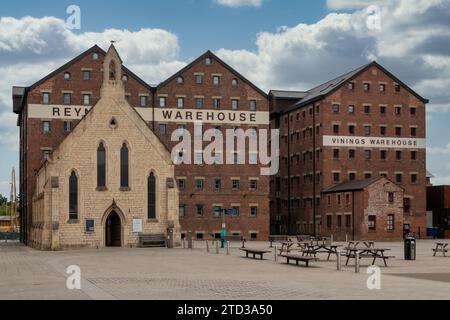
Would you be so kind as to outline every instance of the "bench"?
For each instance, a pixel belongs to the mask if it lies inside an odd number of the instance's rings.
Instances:
[[[260,256],[260,260],[264,260],[263,259],[264,254],[271,253],[271,251],[262,250],[256,249],[250,249],[240,248],[240,250],[245,252],[246,254],[246,258],[249,258],[249,254],[251,254],[253,255],[253,259],[256,259],[256,255],[258,255]]]
[[[149,247],[165,247],[166,245],[166,238],[164,234],[139,234],[139,246],[140,248]]]
[[[239,235],[231,235],[229,236],[225,236],[225,238],[224,240],[228,242],[234,241],[238,241],[242,243],[242,244],[241,248],[245,249],[245,242],[247,241],[243,236]]]
[[[296,254],[288,254],[284,255],[280,255],[280,257],[286,258],[287,262],[287,264],[290,264],[290,261],[293,260],[296,262],[296,265],[299,265],[299,261],[305,262],[307,268],[308,266],[309,268],[309,262],[312,261],[317,261],[318,259],[314,257],[305,256]]]
[[[278,241],[287,241],[289,240],[289,236],[285,235],[269,235],[270,246],[272,249],[273,245],[273,242]]]
[[[0,240],[5,240],[3,241],[8,242],[8,240],[14,241],[18,241],[20,239],[20,235],[19,233],[11,232],[6,232],[4,233],[0,233]]]
[[[447,248],[449,244],[450,243],[436,243],[436,248],[432,249],[434,252],[433,256],[435,257],[438,252],[442,252],[444,257],[446,257],[446,254],[449,250]]]

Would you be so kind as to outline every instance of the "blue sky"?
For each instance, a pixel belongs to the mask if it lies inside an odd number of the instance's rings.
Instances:
[[[3,1],[0,10],[0,71],[4,76],[0,81],[0,149],[2,156],[0,163],[0,194],[9,193],[8,182],[12,166],[18,167],[17,132],[15,117],[11,112],[11,85],[29,85],[97,42],[105,49],[110,39],[118,40],[117,46],[127,66],[149,83],[158,83],[209,48],[266,91],[279,88],[304,90],[375,59],[424,96],[431,99],[427,121],[429,150],[427,167],[437,178],[434,183],[450,183],[450,75],[450,0],[324,0],[318,1],[284,0],[197,0],[61,1]],[[81,8],[81,30],[72,31],[65,28],[66,8],[74,3]],[[366,23],[370,14],[366,9],[372,5],[379,9],[381,29],[372,30]]]

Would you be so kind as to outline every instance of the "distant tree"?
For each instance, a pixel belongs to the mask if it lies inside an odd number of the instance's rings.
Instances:
[[[8,200],[6,197],[1,194],[0,195],[0,205],[2,205],[7,204]]]

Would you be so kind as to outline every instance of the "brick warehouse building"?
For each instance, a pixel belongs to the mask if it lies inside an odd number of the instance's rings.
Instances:
[[[361,219],[367,233],[376,233],[377,238],[390,238],[403,234],[391,229],[401,227],[424,237],[426,230],[426,193],[425,106],[428,102],[375,61],[305,92],[279,91],[274,90],[269,93],[272,128],[280,128],[280,170],[278,175],[272,177],[270,184],[271,192],[271,233],[282,233],[334,234],[341,238],[346,234],[351,235],[355,225],[359,225],[361,221],[351,221],[355,216]],[[355,207],[342,205],[339,201],[353,203],[347,191],[323,193],[342,183],[356,181],[365,186],[365,180],[379,176],[386,177],[404,190],[401,203],[402,211],[390,217],[389,226],[386,221],[376,222],[378,209],[381,213],[384,208],[372,206],[370,215],[360,215],[368,209],[361,203]],[[385,190],[384,196],[387,203],[391,193]],[[345,215],[350,219],[345,225],[341,219]]]
[[[213,128],[223,131],[227,129],[269,129],[269,104],[267,95],[209,51],[156,87],[148,85],[126,67],[122,67],[121,78],[124,84],[126,99],[149,125],[169,151],[176,144],[170,141],[171,132],[178,128],[186,128],[194,137],[194,120],[203,119],[203,130]],[[20,129],[20,169],[21,221],[22,241],[28,245],[31,228],[37,223],[33,221],[32,202],[36,187],[36,174],[43,163],[70,133],[83,116],[99,101],[103,75],[102,65],[106,53],[99,46],[94,46],[63,66],[29,87],[13,87],[13,110],[18,116],[18,125]],[[239,216],[226,217],[228,234],[240,234],[247,238],[266,239],[269,233],[269,178],[260,174],[260,165],[230,165],[226,164],[206,165],[183,165],[176,166],[175,173],[179,190],[179,213],[182,234],[190,230],[199,238],[220,233],[222,219],[217,213],[219,208],[234,208]],[[81,218],[78,223],[85,224]],[[130,166],[139,166],[137,162]]]
[[[193,127],[198,116],[203,120],[203,130],[214,128],[223,132],[227,129],[265,129],[269,127],[269,107],[271,128],[280,128],[280,172],[272,178],[260,175],[261,165],[177,165],[175,171],[179,192],[179,212],[182,235],[190,230],[199,238],[219,235],[222,219],[217,214],[219,208],[235,208],[239,213],[238,217],[226,217],[228,232],[249,238],[264,239],[271,233],[305,233],[341,236],[352,233],[351,226],[366,225],[360,230],[380,239],[397,237],[402,226],[422,235],[425,231],[425,104],[428,102],[377,63],[373,62],[308,91],[300,92],[272,90],[268,96],[209,51],[156,87],[149,85],[125,67],[121,69],[127,100],[146,121],[169,151],[177,143],[170,140],[172,130],[185,127],[193,137],[199,134]],[[20,153],[22,209],[21,221],[23,241],[28,242],[29,228],[35,223],[32,219],[32,200],[36,187],[36,174],[45,158],[49,156],[79,121],[99,100],[102,75],[102,65],[105,53],[100,47],[94,46],[30,87],[13,87],[14,112],[18,114],[18,124],[20,128]],[[361,216],[354,213],[368,211],[367,207],[353,207],[340,203],[338,199],[351,199],[353,190],[336,193],[332,188],[355,180],[363,185],[376,176],[384,176],[401,188],[401,212],[384,212],[385,217],[377,221],[376,212]],[[389,215],[390,226],[394,225],[395,233],[386,226]],[[377,189],[370,184],[363,192]],[[390,199],[390,190],[384,190],[386,199]],[[269,178],[270,182],[270,223],[269,218]],[[192,158],[198,157],[194,145]]]

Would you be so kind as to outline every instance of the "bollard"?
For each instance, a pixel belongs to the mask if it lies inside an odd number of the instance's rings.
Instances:
[[[227,241],[227,255],[230,255],[230,243],[231,242]]]
[[[193,242],[192,231],[188,231],[187,235],[188,247],[189,249],[193,249]]]
[[[331,240],[330,238],[331,244],[332,245],[333,245],[334,239],[333,234],[331,234]]]
[[[210,241],[206,240],[206,250],[208,254],[210,251],[209,246],[209,242]]]
[[[348,237],[346,233],[345,238],[346,239],[345,242],[348,243]]]
[[[359,258],[360,256],[359,252],[356,252],[355,255],[355,273],[359,273],[360,271],[360,262]]]
[[[184,237],[182,240],[183,249],[186,249],[186,245]]]
[[[341,255],[341,251],[339,250],[337,250],[337,270],[340,271],[342,270],[342,264]]]
[[[219,241],[216,241],[216,254],[219,254]]]
[[[274,254],[275,252],[274,257],[275,262],[279,261],[278,260],[278,253],[277,255],[278,250],[278,246],[276,244],[275,249]]]

